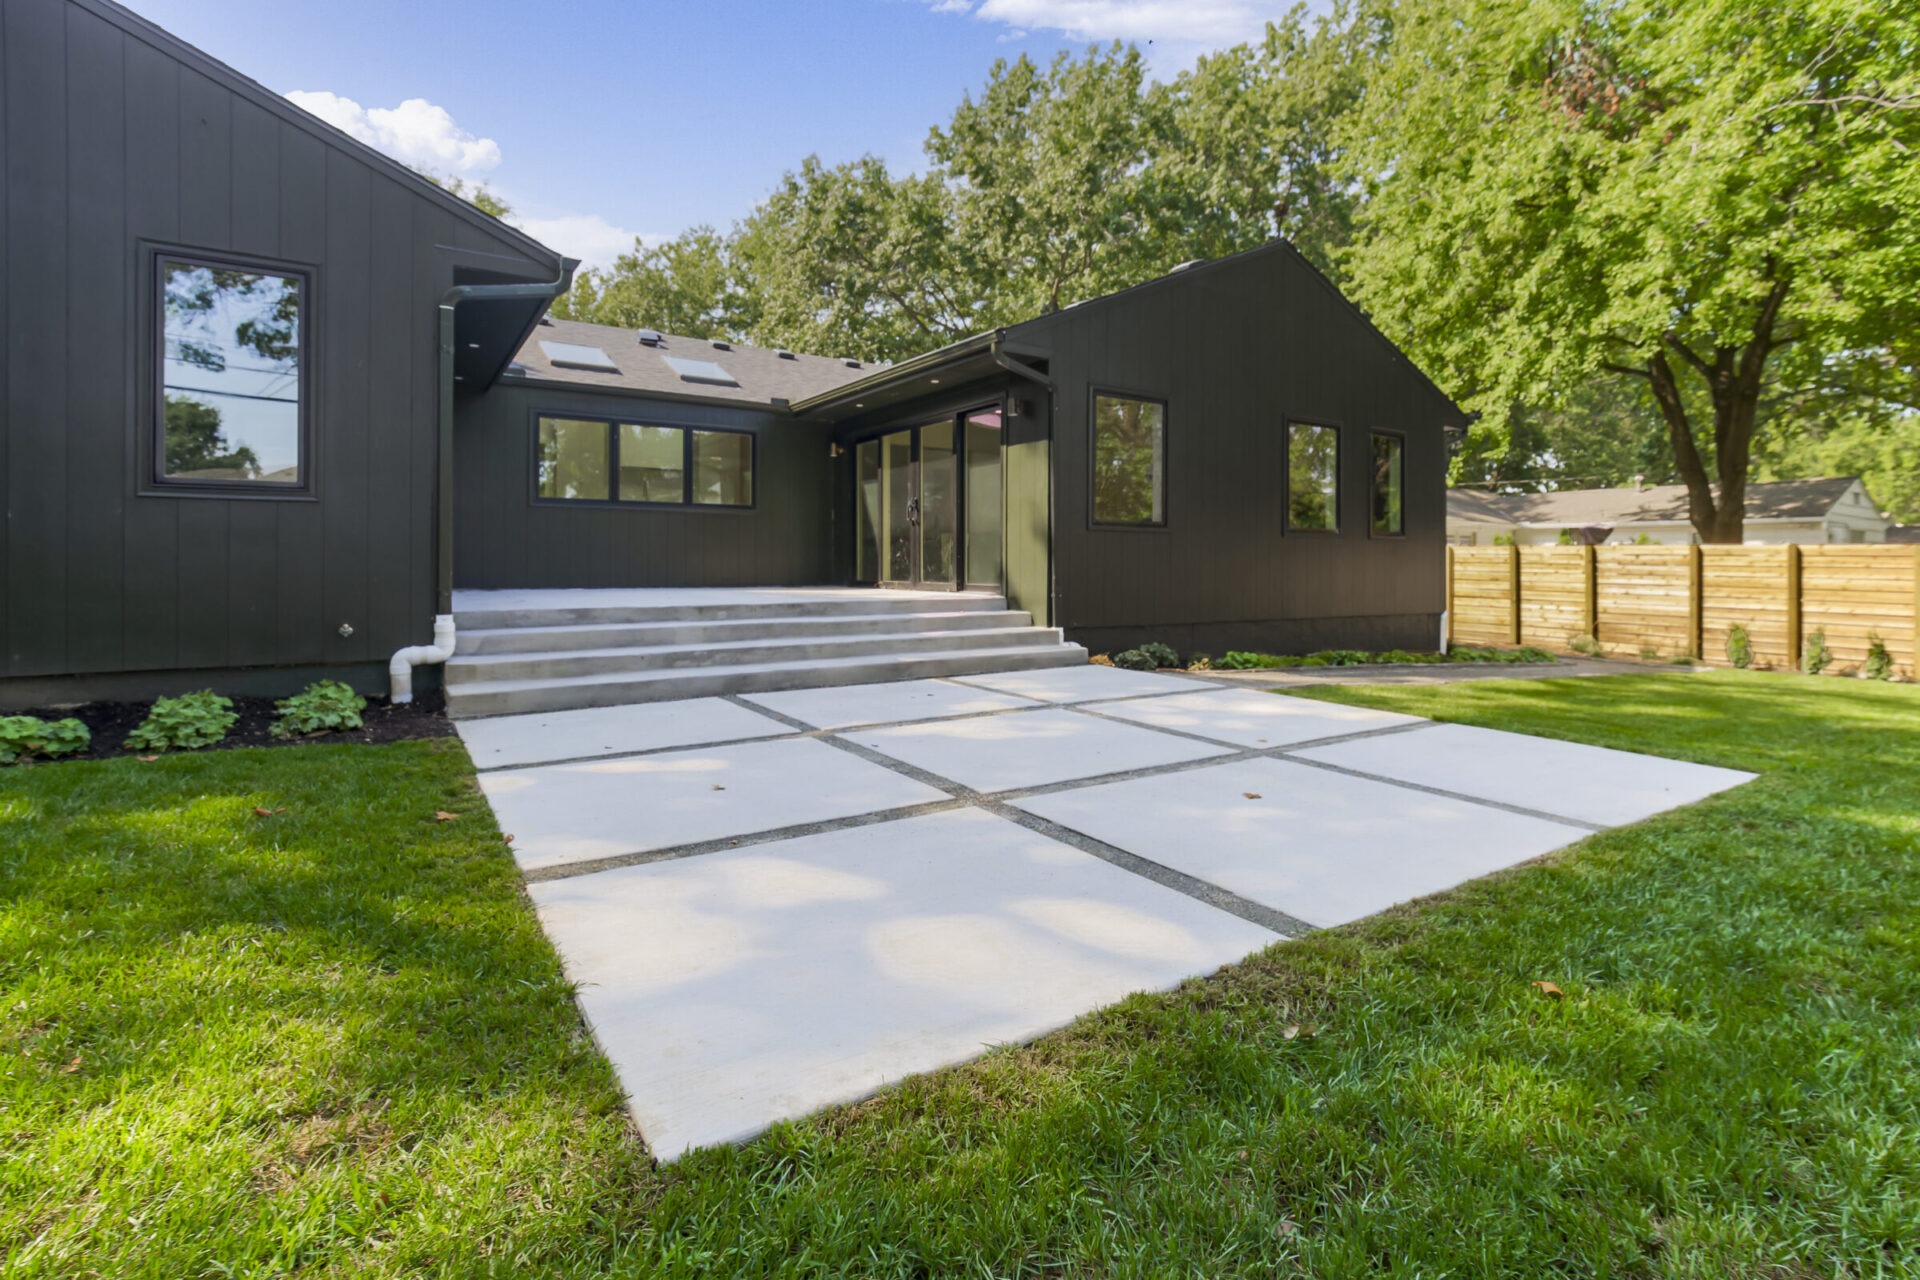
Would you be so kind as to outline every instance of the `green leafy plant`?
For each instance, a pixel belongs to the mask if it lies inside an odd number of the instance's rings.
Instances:
[[[1148,642],[1138,646],[1138,651],[1153,659],[1157,667],[1166,668],[1176,668],[1181,665],[1179,653],[1172,647],[1160,642]]]
[[[1752,666],[1754,657],[1750,636],[1746,628],[1739,624],[1734,624],[1729,627],[1726,642],[1726,652],[1730,664],[1737,669],[1747,669]]]
[[[1890,679],[1893,669],[1893,663],[1884,641],[1877,633],[1870,632],[1868,637],[1869,647],[1867,657],[1861,668],[1860,673],[1863,678],[1884,681]]]
[[[172,698],[158,699],[141,725],[128,736],[125,746],[131,750],[157,751],[198,748],[213,745],[224,739],[237,719],[230,699],[206,689]]]
[[[1827,644],[1823,629],[1817,629],[1806,637],[1803,647],[1802,660],[1802,669],[1808,674],[1817,675],[1823,672],[1833,662],[1833,656]]]
[[[1119,652],[1112,656],[1112,665],[1119,668],[1138,671],[1154,671],[1160,665],[1155,658],[1139,648]]]
[[[49,721],[33,716],[0,716],[0,765],[19,763],[37,757],[51,758],[84,751],[90,743],[91,735],[86,725],[75,717]]]
[[[1515,535],[1511,533],[1500,533],[1493,536],[1492,545],[1497,546],[1512,546],[1517,545]]]
[[[366,705],[366,699],[344,683],[330,680],[320,680],[310,685],[299,694],[276,702],[277,718],[271,730],[275,736],[305,735],[360,728],[363,723],[362,712]]]

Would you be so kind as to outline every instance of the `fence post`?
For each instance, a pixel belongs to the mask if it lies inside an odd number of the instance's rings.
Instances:
[[[1688,567],[1689,613],[1689,656],[1700,662],[1704,662],[1703,613],[1703,549],[1698,543],[1689,545]]]
[[[1449,544],[1445,549],[1445,589],[1443,607],[1450,619],[1457,619],[1455,612],[1455,558],[1456,548]]]
[[[1785,582],[1788,656],[1789,670],[1800,671],[1802,659],[1802,629],[1801,550],[1799,544],[1788,544],[1786,548],[1786,573]]]
[[[1586,636],[1597,644],[1598,640],[1597,570],[1597,547],[1588,543],[1582,547],[1582,563],[1584,602],[1583,607],[1583,624]]]
[[[1509,614],[1510,643],[1517,646],[1521,643],[1521,578],[1519,548],[1517,543],[1509,545]]]

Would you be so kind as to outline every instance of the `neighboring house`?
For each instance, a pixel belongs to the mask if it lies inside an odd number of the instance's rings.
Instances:
[[[107,0],[0,0],[4,260],[0,362],[0,638],[0,706],[200,687],[279,693],[325,671],[379,691],[393,650],[426,641],[458,588],[859,585],[987,588],[1097,650],[1158,638],[1185,649],[1431,646],[1443,606],[1447,433],[1463,427],[1462,413],[1289,246],[1278,242],[887,366],[544,319],[576,266]]]
[[[1690,544],[1698,539],[1689,518],[1686,486],[1666,485],[1642,488],[1599,489],[1510,495],[1455,489],[1448,492],[1447,540],[1452,545],[1485,546],[1509,540],[1519,545],[1555,544],[1566,538],[1576,542]],[[1750,544],[1885,542],[1891,526],[1857,476],[1755,483],[1748,485],[1745,510],[1745,541]]]
[[[1907,544],[1920,544],[1920,525],[1890,525],[1886,532],[1885,541],[1890,543]]]

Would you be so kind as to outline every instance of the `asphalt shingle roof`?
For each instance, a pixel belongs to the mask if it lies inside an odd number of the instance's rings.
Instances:
[[[549,317],[549,322],[537,325],[513,360],[525,374],[507,373],[506,384],[519,377],[618,390],[639,394],[660,394],[765,405],[777,398],[795,402],[871,375],[879,366],[868,361],[851,368],[841,359],[801,354],[782,356],[772,350],[733,344],[722,350],[709,339],[667,334],[656,347],[640,343],[637,330]],[[546,343],[599,348],[612,360],[616,373],[556,365],[541,344]],[[717,365],[738,382],[737,387],[686,378],[667,361],[669,356],[681,361],[699,361]]]
[[[1640,489],[1595,489],[1511,495],[1449,490],[1448,518],[1459,521],[1572,527],[1636,522],[1683,521],[1689,519],[1685,485],[1662,485]],[[1805,519],[1824,517],[1858,478],[1836,477],[1829,478],[1755,483],[1747,488],[1745,511],[1746,518]]]

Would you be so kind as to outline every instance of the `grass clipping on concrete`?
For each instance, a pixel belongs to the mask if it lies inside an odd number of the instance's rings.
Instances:
[[[456,743],[329,747],[34,766],[0,778],[0,982],[4,987],[0,1248],[8,1277],[264,1275],[821,1276],[1912,1275],[1920,1227],[1920,696],[1907,688],[1731,672],[1315,691],[1317,696],[1757,770],[1760,780],[1694,808],[1591,839],[1556,859],[1267,953],[1168,995],[1136,997],[1054,1036],[776,1131],[747,1149],[703,1152],[656,1172],[628,1131],[611,1074],[589,1044]]]

